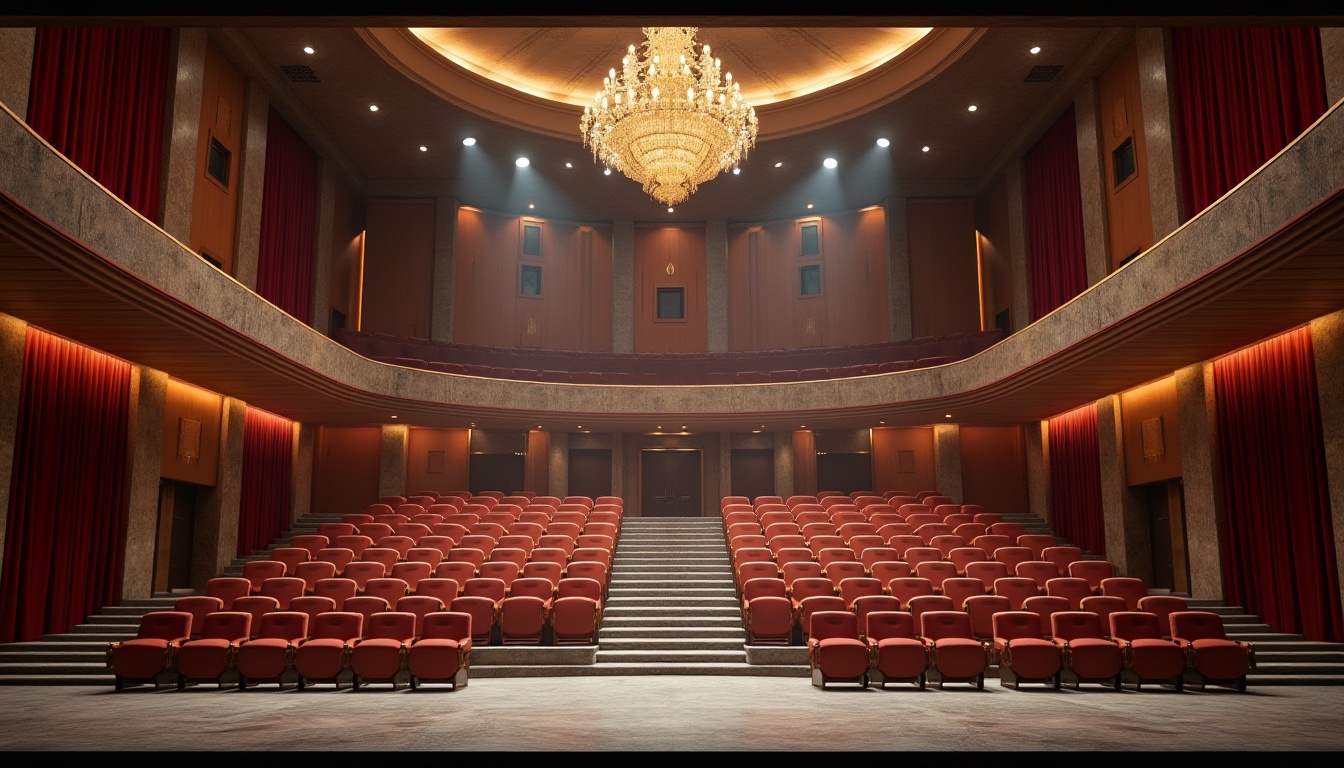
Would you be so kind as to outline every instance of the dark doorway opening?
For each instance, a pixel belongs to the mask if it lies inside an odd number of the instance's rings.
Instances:
[[[848,494],[857,491],[872,490],[873,484],[871,454],[867,452],[849,453],[828,452],[816,454],[817,486],[818,490],[837,491]]]
[[[701,451],[697,449],[646,449],[641,451],[641,517],[701,517]]]
[[[524,489],[526,473],[526,456],[522,454],[504,454],[474,453],[469,456],[469,490],[476,495],[483,491],[499,491],[510,493]]]
[[[568,494],[593,498],[612,495],[612,451],[608,449],[570,449],[568,471]]]
[[[775,495],[774,450],[766,447],[765,449],[732,449],[730,456],[730,494],[743,496],[752,499],[762,496]]]

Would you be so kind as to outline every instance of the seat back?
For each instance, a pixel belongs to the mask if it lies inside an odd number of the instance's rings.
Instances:
[[[1043,558],[1043,550],[1056,544],[1055,536],[1048,534],[1032,534],[1024,533],[1019,535],[1016,541],[1016,545],[1028,547],[1032,552],[1033,559],[1039,560]]]
[[[245,612],[251,614],[252,618],[251,626],[259,626],[261,617],[270,612],[280,610],[278,598],[261,595],[250,595],[235,600],[231,610],[235,612]]]
[[[1053,562],[1042,560],[1026,560],[1018,563],[1014,571],[1015,575],[1028,577],[1036,581],[1039,587],[1044,591],[1048,581],[1062,575],[1058,568]]]
[[[992,632],[996,644],[1027,638],[1043,639],[1047,636],[1040,614],[1032,611],[1010,611],[996,612],[992,618]]]
[[[975,595],[982,595],[987,593],[983,582],[979,579],[971,577],[954,577],[945,578],[941,585],[941,592],[951,599],[955,608],[959,610],[964,610],[965,599]]]
[[[389,639],[409,643],[413,641],[415,637],[417,618],[416,614],[408,612],[388,610],[367,615],[363,637],[364,640],[377,639]]]
[[[896,638],[904,638],[915,639],[918,634],[913,615],[905,611],[869,611],[866,616],[864,627],[864,635],[871,642],[877,642],[885,639]]]
[[[343,548],[351,551],[354,558],[358,558],[365,549],[374,546],[375,540],[370,536],[360,533],[337,537],[332,542],[330,547]]]
[[[776,577],[757,577],[746,580],[741,587],[741,598],[744,603],[758,597],[766,596],[783,597],[788,596],[788,589],[783,579]]]
[[[948,638],[960,638],[975,639],[971,626],[969,615],[963,611],[955,610],[934,610],[922,612],[919,618],[921,630],[920,635],[927,641],[936,641]]]
[[[326,612],[337,611],[340,606],[334,598],[315,595],[306,595],[291,601],[289,611],[274,612],[278,614],[291,613],[303,613],[309,617],[308,627],[310,627],[318,614]],[[265,615],[262,620],[265,621]],[[274,614],[266,614],[269,616]]]
[[[1061,574],[1067,574],[1069,566],[1072,562],[1083,559],[1082,551],[1079,547],[1068,545],[1056,545],[1043,548],[1040,558],[1054,562],[1060,569]]]
[[[985,585],[987,591],[992,591],[994,583],[997,579],[1008,577],[1013,575],[1005,564],[994,560],[983,560],[967,563],[964,570],[966,576],[980,579]]]
[[[860,639],[857,615],[849,611],[816,611],[811,614],[808,627],[809,642],[817,642],[832,638],[845,638]]]
[[[221,599],[222,603],[221,610],[231,610],[234,600],[251,594],[252,586],[250,580],[242,577],[213,577],[206,582],[206,594]]]
[[[1108,628],[1102,625],[1100,618],[1097,614],[1087,611],[1057,611],[1050,615],[1051,634],[1055,639],[1072,640],[1087,638],[1108,638]]]
[[[971,619],[972,630],[976,637],[982,639],[991,638],[994,633],[992,621],[994,616],[999,613],[1011,610],[1011,604],[1006,597],[990,594],[983,594],[966,598],[963,608]]]
[[[291,537],[289,544],[289,548],[301,548],[308,552],[308,559],[314,558],[320,549],[330,546],[339,535],[348,535],[356,530],[353,525],[346,523],[333,523],[320,523],[316,534],[302,534]],[[322,526],[336,526],[345,532],[348,528],[349,533],[337,534],[323,532]]]
[[[445,606],[450,605],[452,601],[460,593],[461,585],[456,579],[432,576],[428,578],[421,579],[414,590],[414,594],[438,598]]]
[[[278,602],[279,610],[287,610],[290,603],[293,599],[303,596],[307,590],[307,582],[302,578],[295,576],[282,576],[265,579],[262,583],[260,594],[275,597]]]
[[[1123,642],[1129,642],[1140,639],[1163,639],[1163,633],[1158,617],[1151,612],[1137,611],[1118,611],[1110,614],[1109,619],[1110,634],[1113,639]]]
[[[353,579],[345,577],[322,578],[313,585],[313,596],[332,598],[335,603],[334,610],[341,611],[346,600],[357,595],[358,591],[358,583]]]
[[[1101,594],[1101,581],[1115,576],[1112,564],[1106,560],[1080,560],[1070,563],[1068,575],[1086,579],[1092,587],[1094,594]]]
[[[284,563],[273,560],[250,560],[243,563],[242,577],[247,579],[251,582],[253,595],[258,593],[265,579],[286,576],[286,567]]]
[[[1061,576],[1046,580],[1045,591],[1047,595],[1062,597],[1068,601],[1070,610],[1083,610],[1082,601],[1086,598],[1092,596],[1091,588],[1087,581],[1076,577]]]
[[[878,595],[884,594],[884,585],[877,579],[864,576],[841,579],[838,587],[840,596],[848,608],[852,610],[855,600],[861,596]]]
[[[869,565],[869,575],[879,580],[883,584],[887,586],[892,579],[912,576],[913,572],[908,563],[902,560],[880,560]]]
[[[1188,604],[1185,598],[1174,595],[1149,595],[1140,599],[1138,606],[1139,610],[1151,612],[1157,615],[1165,637],[1171,637],[1169,618],[1171,613],[1188,610]]]
[[[294,575],[295,567],[300,563],[311,560],[312,554],[308,549],[300,547],[278,547],[271,550],[269,557],[284,564],[285,568],[284,575]]]
[[[1051,626],[1051,617],[1056,613],[1072,610],[1068,600],[1063,597],[1041,594],[1024,599],[1021,610],[1037,613],[1042,618],[1042,627]],[[1105,629],[1104,622],[1101,628]]]
[[[381,578],[386,575],[387,568],[382,562],[358,560],[348,564],[342,572],[342,576],[354,581],[359,592],[363,592],[365,585],[372,579]]]
[[[338,573],[335,563],[323,560],[309,560],[297,566],[294,575],[305,582],[305,594],[312,594],[317,582],[322,579],[335,577]]]
[[[468,580],[463,584],[459,596],[488,597],[497,604],[501,603],[507,595],[508,590],[504,582],[498,578],[486,577],[477,577]]]
[[[923,595],[935,595],[936,591],[931,581],[925,577],[912,576],[908,577],[900,577],[890,580],[886,585],[888,593],[900,600],[902,606],[906,610],[910,599]]]
[[[569,597],[583,597],[591,599],[601,604],[603,600],[603,585],[594,579],[583,577],[564,577],[557,582],[555,595],[557,600]]]
[[[478,566],[471,562],[445,560],[435,567],[434,576],[438,578],[449,578],[455,580],[460,586],[468,579],[478,576]]]
[[[1143,579],[1132,577],[1112,577],[1101,580],[1100,585],[1102,595],[1121,597],[1125,602],[1129,611],[1136,611],[1140,600],[1147,595],[1147,586]]]
[[[1010,576],[1001,578],[995,580],[993,586],[993,593],[1009,598],[1013,610],[1021,610],[1024,602],[1027,598],[1041,594],[1041,589],[1034,580],[1027,577]]]
[[[1123,599],[1116,596],[1096,595],[1085,596],[1080,602],[1078,609],[1095,613],[1100,617],[1103,627],[1109,627],[1109,618],[1112,613],[1129,610]]]
[[[509,590],[509,597],[516,597],[527,596],[536,597],[548,602],[553,600],[556,587],[552,580],[542,577],[518,577],[512,584]]]
[[[212,613],[223,610],[224,601],[220,597],[208,595],[188,595],[174,600],[173,611],[186,612],[192,615],[192,621],[189,633],[192,637],[199,636],[204,624],[205,617]]]
[[[407,560],[396,563],[389,572],[389,576],[405,581],[410,592],[415,592],[418,584],[422,579],[430,577],[433,573],[434,566],[427,562]]]
[[[217,611],[206,616],[201,628],[200,639],[212,639],[239,642],[246,640],[251,636],[251,629],[253,622],[253,613],[245,611]]]
[[[1187,610],[1173,612],[1168,616],[1172,639],[1184,643],[1207,639],[1227,639],[1225,629],[1220,615],[1209,611]]]
[[[367,618],[374,614],[391,610],[391,605],[387,599],[379,596],[357,595],[346,600],[343,606],[343,611],[362,614],[366,619],[365,627],[367,625]]]
[[[1003,563],[1008,566],[1009,571],[1015,574],[1017,566],[1021,563],[1032,560],[1031,550],[1027,547],[1013,546],[997,547],[990,555],[993,559]]]
[[[327,537],[329,541],[334,540],[337,536],[354,534],[357,530],[356,524],[348,521],[343,521],[339,522],[322,522],[317,525],[315,534]],[[291,538],[291,546],[302,546],[296,543]]]
[[[406,561],[427,563],[431,572],[443,559],[445,552],[451,549],[451,540],[446,537],[431,534],[421,539],[417,546],[408,551]]]
[[[577,562],[570,562],[565,568],[563,578],[574,577],[590,578],[603,584],[604,590],[609,578],[609,568],[603,563],[592,561],[581,561]]]
[[[457,641],[460,647],[469,648],[472,635],[471,621],[473,617],[468,613],[445,610],[427,614],[422,618],[420,639],[448,639]]]
[[[401,552],[394,548],[378,546],[374,546],[365,549],[359,556],[359,561],[381,563],[384,567],[384,573],[389,572],[394,565],[402,560]],[[349,564],[345,570],[349,571]]]
[[[444,610],[447,604],[437,597],[426,595],[408,595],[399,599],[393,606],[393,611],[410,613],[416,617],[415,622],[414,635],[418,638],[422,635],[424,617],[431,613]]]
[[[941,592],[943,583],[950,578],[954,578],[958,575],[955,566],[950,562],[943,560],[928,560],[918,564],[914,569],[914,575],[929,579],[935,590]]]
[[[258,638],[278,639],[285,640],[295,643],[307,638],[311,615],[307,612],[286,610],[268,613],[262,616],[255,635]]]

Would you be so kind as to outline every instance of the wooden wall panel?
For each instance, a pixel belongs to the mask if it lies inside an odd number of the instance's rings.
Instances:
[[[540,495],[549,495],[550,433],[543,430],[530,430],[528,434],[527,451],[525,470],[525,485],[524,490],[532,491]]]
[[[359,511],[379,498],[382,439],[382,429],[378,426],[356,427],[338,427],[322,426],[318,431],[314,453],[313,491],[312,512],[316,514],[347,514]]]
[[[979,261],[980,303],[982,314],[981,331],[995,327],[995,318],[1002,312],[1011,312],[1012,300],[1012,274],[1010,258],[1010,244],[1009,201],[1007,179],[1004,175],[977,203],[976,218],[979,237]],[[1005,328],[1013,328],[1011,313]]]
[[[1123,445],[1127,485],[1137,485],[1178,478],[1182,476],[1181,448],[1175,377],[1170,376],[1120,394],[1123,431]]]
[[[344,327],[357,330],[361,328],[361,299],[365,219],[362,201],[358,200],[347,183],[338,176],[335,185],[331,250],[331,276],[329,290],[329,311],[334,310],[344,317]],[[334,320],[330,327],[335,329],[339,326]]]
[[[1136,45],[1131,42],[1098,80],[1101,145],[1098,149],[1102,157],[1103,185],[1107,192],[1107,226],[1109,234],[1110,264],[1112,271],[1129,258],[1153,245],[1151,203],[1147,167],[1146,148]],[[1136,172],[1125,181],[1117,185],[1113,152],[1127,141],[1132,139]]]
[[[936,336],[980,330],[978,276],[975,229],[974,201],[969,199],[912,199],[907,202],[909,235],[913,332],[915,337]]]
[[[410,492],[429,490],[444,493],[469,489],[469,449],[470,429],[411,428],[408,435],[407,462],[407,487]]]
[[[937,486],[933,429],[929,427],[879,427],[871,430],[874,492],[882,493],[899,490],[916,493],[922,490],[934,490]]]
[[[362,331],[374,333],[386,333],[415,338],[429,339],[437,205],[434,199],[366,200],[366,234],[364,248]]]
[[[962,503],[984,505],[988,511],[1004,514],[1026,514],[1030,512],[1027,471],[1025,433],[1021,426],[960,426],[959,434],[962,480]]]
[[[799,495],[815,495],[818,491],[817,482],[815,434],[809,430],[797,430],[792,433],[794,485],[793,493]]]
[[[887,341],[888,320],[885,210],[879,205],[848,213],[824,217],[822,223],[823,302],[826,308],[826,334],[824,344],[834,346]],[[794,283],[798,281],[795,268]]]
[[[636,228],[634,254],[634,352],[707,352],[706,269],[707,257],[705,228],[701,226],[651,226]],[[685,291],[685,321],[656,321],[655,297],[657,287],[683,287]]]
[[[246,80],[217,46],[208,43],[202,76],[202,104],[199,119],[189,246],[193,251],[211,257],[227,274],[233,274],[238,197],[241,177]],[[207,173],[207,162],[212,138],[231,154],[227,185],[221,183]]]
[[[162,478],[187,482],[205,486],[214,486],[218,479],[219,449],[223,397],[216,393],[173,379],[169,377],[163,424],[162,453],[160,474]]]

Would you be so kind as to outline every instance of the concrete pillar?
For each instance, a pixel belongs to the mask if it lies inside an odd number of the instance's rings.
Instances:
[[[1031,324],[1030,275],[1028,264],[1025,213],[1024,174],[1021,157],[1010,162],[1006,169],[1007,202],[1009,214],[1009,242],[1008,247],[1012,296],[1010,306],[1010,328],[1014,333]]]
[[[3,567],[4,540],[7,529],[8,506],[11,494],[12,475],[21,392],[22,374],[27,325],[24,321],[0,312],[0,568]]]
[[[4,105],[22,120],[26,119],[36,32],[35,28],[25,27],[0,28],[0,103]]]
[[[256,81],[249,81],[246,90],[242,149],[239,163],[240,173],[233,277],[246,287],[255,292],[259,258],[261,215],[263,202],[266,144],[270,104],[264,87]]]
[[[959,426],[955,424],[939,424],[934,426],[935,458],[935,476],[938,490],[944,495],[949,496],[955,504],[963,502],[961,456],[959,434]]]
[[[191,580],[194,589],[204,589],[207,581],[222,572],[237,556],[238,530],[240,511],[246,405],[243,401],[228,397],[224,397],[221,420],[218,480],[213,488],[198,493],[196,518],[193,531],[194,536]]]
[[[1313,320],[1310,327],[1313,343],[1321,421],[1326,462],[1337,573],[1341,587],[1340,599],[1344,602],[1344,310]]]
[[[627,486],[625,466],[626,433],[616,432],[611,434],[612,470],[612,494],[621,498],[625,503],[625,510],[638,507],[638,500],[631,497],[634,490],[634,483]]]
[[[1324,27],[1319,30],[1321,44],[1326,91],[1327,107],[1335,104],[1344,99],[1344,27]]]
[[[325,335],[330,335],[331,315],[331,281],[332,265],[337,256],[333,249],[333,239],[337,179],[337,165],[328,158],[321,158],[319,162],[318,181],[317,234],[314,258],[312,296],[312,317],[306,320],[316,330]]]
[[[1075,97],[1074,106],[1080,181],[1086,270],[1088,285],[1094,285],[1109,274],[1107,210],[1104,166],[1099,148],[1101,144],[1101,131],[1099,123],[1099,101],[1097,80],[1088,81]]]
[[[312,494],[315,452],[315,438],[318,427],[313,424],[294,422],[293,461],[291,475],[291,521],[297,521],[311,513]]]
[[[776,495],[787,497],[795,494],[794,469],[793,433],[789,431],[773,432],[775,480]]]
[[[382,425],[382,445],[380,458],[379,491],[380,496],[404,496],[407,491],[407,471],[409,430],[406,425],[396,424]]]
[[[563,498],[569,493],[568,488],[569,454],[570,434],[566,432],[552,431],[550,435],[548,463],[548,486],[551,495]]]
[[[1152,580],[1152,561],[1146,500],[1141,500],[1127,483],[1123,443],[1123,426],[1121,401],[1118,395],[1110,395],[1097,401],[1097,413],[1102,506],[1105,532],[1106,555],[1115,567],[1117,575],[1141,578],[1149,584]]]
[[[612,281],[612,351],[620,353],[634,352],[634,247],[635,229],[633,220],[616,221],[613,226]]]
[[[1028,479],[1029,507],[1030,512],[1040,518],[1053,528],[1053,516],[1051,500],[1051,488],[1049,454],[1048,421],[1042,421],[1025,424],[1026,452]]]
[[[707,222],[706,306],[707,310],[707,352],[725,352],[729,350],[728,306],[729,298],[729,276],[727,246],[727,220],[716,219]]]
[[[1196,363],[1176,371],[1177,407],[1180,436],[1185,533],[1190,576],[1190,595],[1195,598],[1222,599],[1224,595],[1220,543],[1218,473],[1215,400],[1211,363]]]
[[[720,502],[724,496],[731,495],[731,475],[732,433],[722,431],[719,435],[719,460],[717,464],[718,485],[719,491],[718,497]]]
[[[207,29],[187,27],[176,30],[174,37],[174,52],[176,73],[167,107],[170,129],[168,153],[163,171],[160,220],[163,229],[183,243],[190,242],[198,144],[202,108],[204,73],[208,34]]]
[[[1167,71],[1166,32],[1159,28],[1136,29],[1135,36],[1140,85],[1140,97],[1144,123],[1143,127],[1147,158],[1147,169],[1154,241],[1159,241],[1175,230],[1186,217],[1181,210],[1180,182],[1171,113],[1170,88]]]
[[[907,201],[905,197],[889,197],[885,203],[885,215],[887,223],[888,301],[889,329],[889,339],[893,341],[906,340],[913,338],[913,325],[911,293],[910,264]]]
[[[169,378],[166,373],[134,364],[131,373],[131,388],[128,419],[127,477],[129,489],[127,529],[124,544],[124,561],[122,577],[122,594],[124,598],[144,598],[152,596],[155,562],[164,422]]]
[[[431,317],[431,341],[453,341],[454,328],[456,226],[459,204],[454,198],[438,198],[436,202],[435,233],[435,249],[433,267]]]

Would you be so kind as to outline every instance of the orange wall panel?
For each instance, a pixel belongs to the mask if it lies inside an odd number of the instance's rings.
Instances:
[[[525,490],[532,491],[540,495],[549,495],[550,432],[542,430],[529,430],[525,463]]]
[[[1175,379],[1173,375],[1125,392],[1120,395],[1123,432],[1123,444],[1127,485],[1138,485],[1178,478],[1182,476],[1181,448]]]
[[[407,474],[407,484],[410,491],[432,490],[442,494],[469,487],[469,451],[470,429],[411,428],[408,435]]]
[[[356,427],[335,427],[325,426],[320,428],[315,441],[312,506],[313,514],[345,514],[358,512],[379,498],[382,439],[382,429],[378,426]]]
[[[707,256],[705,227],[693,226],[636,227],[634,251],[634,352],[706,352],[708,344],[706,296],[706,270]],[[684,289],[685,320],[656,320],[656,295],[658,287],[680,287]]]
[[[1000,312],[1011,311],[1012,301],[1012,275],[1010,259],[1010,231],[1007,177],[1002,177],[977,204],[977,228],[979,233],[980,283],[982,315],[982,331],[995,327],[995,318]],[[1011,315],[1007,327],[1012,328]]]
[[[166,479],[181,481],[207,486],[215,486],[218,478],[219,450],[223,397],[213,392],[169,378],[164,414],[161,465],[161,476]]]
[[[976,248],[974,200],[965,199],[913,199],[907,201],[913,331],[915,337],[936,336],[980,330],[979,285]]]
[[[202,80],[202,104],[199,119],[189,246],[195,252],[208,256],[220,264],[220,268],[228,274],[233,274],[238,196],[241,177],[246,80],[225,55],[213,44],[207,44]],[[212,139],[230,154],[226,185],[207,173],[207,163]]]
[[[1027,474],[1025,434],[1021,426],[962,426],[959,430],[963,503],[984,505],[988,511],[1004,514],[1027,514],[1030,510]]]
[[[366,237],[364,246],[362,331],[374,333],[386,333],[415,338],[429,338],[430,328],[437,203],[432,199],[370,200],[366,202]]]
[[[1153,244],[1151,202],[1146,161],[1146,150],[1136,45],[1132,42],[1115,60],[1098,81],[1099,115],[1101,138],[1100,152],[1104,177],[1102,181],[1107,194],[1107,226],[1109,234],[1110,268],[1114,270],[1130,257],[1144,251]],[[1114,151],[1128,140],[1133,142],[1136,172],[1120,184],[1116,183]]]
[[[916,493],[922,490],[932,490],[937,488],[933,429],[929,427],[883,427],[871,429],[874,492],[881,493],[898,490]]]
[[[811,430],[796,430],[792,436],[794,484],[793,493],[800,495],[814,495],[818,492],[817,479],[815,435]]]
[[[345,317],[344,328],[359,329],[361,325],[360,311],[363,267],[364,215],[362,202],[356,199],[349,185],[338,176],[335,183],[331,250],[332,265],[329,292],[329,310],[339,311]]]

